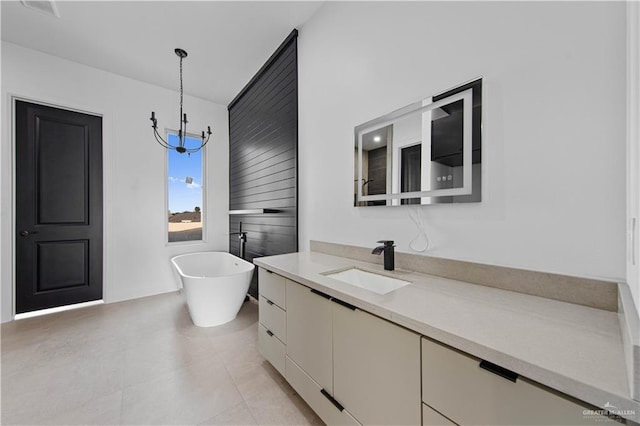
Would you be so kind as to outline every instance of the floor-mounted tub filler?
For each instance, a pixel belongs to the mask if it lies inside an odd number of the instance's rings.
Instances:
[[[207,327],[224,324],[234,319],[239,311],[242,305],[250,285],[255,266],[251,263],[225,252],[196,252],[173,257],[171,261],[180,276],[186,297],[190,316],[196,326]]]

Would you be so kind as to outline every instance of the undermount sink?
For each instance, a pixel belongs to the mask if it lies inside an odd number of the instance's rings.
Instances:
[[[325,273],[324,275],[351,285],[358,287],[383,295],[408,285],[410,282],[366,271],[356,268],[352,268],[341,271]]]

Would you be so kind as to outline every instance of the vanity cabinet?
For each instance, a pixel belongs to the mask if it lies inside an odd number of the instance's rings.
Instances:
[[[321,292],[259,268],[259,347],[262,354],[284,377],[326,424],[333,425],[469,425],[486,424],[497,425],[580,424],[612,421],[592,413],[585,417],[584,410],[595,410],[591,406],[520,376],[515,373],[420,335]]]
[[[333,336],[334,396],[361,424],[392,425],[419,425],[421,421],[420,344],[420,335],[358,309],[352,309],[333,302]]]
[[[422,392],[426,415],[423,417],[424,425],[445,424],[471,425],[480,424],[503,425],[550,425],[554,424],[569,425],[578,425],[597,422],[611,421],[604,417],[592,416],[585,418],[583,411],[592,407],[542,386],[510,371],[424,337],[422,341]]]
[[[258,334],[259,352],[283,375],[285,375],[286,331],[286,302],[285,293],[286,279],[283,277],[259,267],[259,321]]]
[[[421,420],[420,383],[420,336],[416,334],[300,284],[286,280],[287,317],[286,378],[294,388],[327,424],[394,424],[419,425]]]

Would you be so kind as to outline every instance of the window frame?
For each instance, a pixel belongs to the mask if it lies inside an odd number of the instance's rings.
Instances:
[[[165,246],[173,246],[186,245],[203,244],[207,243],[207,222],[206,218],[207,193],[206,189],[207,183],[207,146],[201,148],[202,190],[201,222],[202,224],[202,238],[198,240],[176,241],[170,242],[169,239],[169,176],[169,149],[165,149],[164,158],[164,221],[164,236]],[[178,136],[178,131],[166,128],[165,131],[165,137],[167,142],[170,134]],[[193,133],[186,133],[186,137],[201,140],[201,136]]]

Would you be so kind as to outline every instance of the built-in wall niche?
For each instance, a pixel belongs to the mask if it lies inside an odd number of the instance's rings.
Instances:
[[[410,204],[431,204],[481,202],[482,88],[482,79],[477,79],[441,93],[429,97],[355,127],[354,172],[354,205],[358,207],[371,206],[396,206]]]

